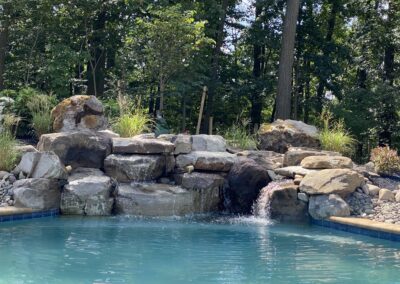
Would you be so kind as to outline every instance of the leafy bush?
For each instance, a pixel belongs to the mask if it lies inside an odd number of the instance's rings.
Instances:
[[[5,131],[0,134],[0,170],[5,171],[10,171],[16,166],[16,162],[19,155],[15,148],[17,144],[15,137],[8,131]]]
[[[243,121],[238,121],[227,129],[223,134],[224,138],[226,139],[228,144],[232,147],[241,149],[246,150],[253,150],[257,148],[257,141],[256,136],[252,134],[251,135],[249,130],[248,132],[249,121],[247,120],[241,120]]]
[[[13,133],[14,130],[20,121],[20,118],[12,114],[6,114],[3,118],[1,127],[0,140],[0,170],[9,171],[13,169],[16,163],[19,154],[14,147],[18,144]]]
[[[374,163],[376,171],[381,174],[386,174],[390,175],[394,173],[396,173],[400,171],[400,158],[398,155],[396,150],[392,149],[391,149],[387,146],[383,147],[377,147],[371,150],[371,156],[370,160]]]
[[[130,102],[127,97],[121,95],[118,99],[118,103],[120,112],[120,116],[116,118],[113,124],[113,130],[115,131],[123,137],[130,137],[146,132],[150,131],[153,122],[152,118],[148,115],[144,109],[140,107],[140,102],[132,103]]]
[[[323,128],[320,132],[319,138],[321,143],[322,149],[325,150],[338,152],[344,155],[351,156],[354,152],[354,148],[356,141],[350,134],[346,129],[343,120],[332,122],[332,115],[328,112],[323,112]]]
[[[51,110],[55,103],[55,99],[51,96],[40,94],[36,94],[29,98],[27,102],[27,108],[29,109],[31,116],[31,125],[33,128],[36,136],[39,137],[44,134],[51,132],[52,126]]]

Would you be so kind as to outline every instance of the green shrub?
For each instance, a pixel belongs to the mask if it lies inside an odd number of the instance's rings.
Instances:
[[[27,101],[27,108],[29,109],[31,116],[31,125],[34,130],[35,134],[38,138],[43,134],[49,133],[52,129],[52,125],[51,110],[55,103],[55,99],[51,96],[39,94],[35,94],[34,96],[30,97]]]
[[[9,132],[5,131],[0,134],[0,170],[5,171],[10,171],[16,166],[16,162],[18,158],[19,154],[15,148],[17,144],[15,137]]]
[[[325,150],[338,152],[344,155],[351,156],[354,152],[354,148],[356,141],[349,133],[346,129],[343,121],[341,120],[335,122],[331,122],[332,120],[332,115],[328,112],[324,112],[323,117],[323,124],[324,124],[323,128],[320,132],[319,138],[321,143],[322,149]]]
[[[243,120],[244,121],[239,121],[231,126],[223,133],[223,137],[227,140],[228,145],[234,148],[237,148],[245,150],[253,150],[257,149],[257,141],[256,136],[252,134],[248,131],[249,121]]]
[[[120,96],[118,99],[118,103],[120,112],[120,116],[115,119],[113,123],[113,130],[119,134],[123,137],[130,137],[146,132],[150,131],[152,123],[154,123],[152,118],[148,115],[144,109],[140,107],[140,102],[131,103],[128,98],[124,96]]]
[[[370,160],[374,163],[375,169],[378,173],[382,174],[386,174],[390,175],[394,173],[400,172],[400,158],[398,155],[396,150],[392,149],[391,149],[387,146],[383,147],[377,147],[371,150],[371,156]]]

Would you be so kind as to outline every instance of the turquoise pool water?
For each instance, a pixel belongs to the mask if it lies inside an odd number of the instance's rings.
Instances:
[[[400,283],[400,244],[308,225],[298,225],[266,224],[262,222],[255,222],[251,219],[207,218],[199,220],[189,219],[156,219],[150,220],[122,217],[98,218],[73,218],[61,217],[31,220],[0,224],[0,283],[51,283],[138,283],[142,284],[215,283]]]

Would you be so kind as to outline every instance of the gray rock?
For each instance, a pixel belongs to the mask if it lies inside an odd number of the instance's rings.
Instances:
[[[248,150],[246,151],[239,152],[238,151],[237,156],[241,158],[246,158],[254,160],[256,163],[263,167],[267,170],[274,170],[274,169],[282,167],[283,163],[283,154],[277,153],[270,151],[261,151],[257,150],[257,151]]]
[[[36,178],[62,179],[67,179],[67,174],[66,170],[59,157],[53,152],[28,152],[23,155],[18,167],[19,170],[29,177]]]
[[[301,200],[305,202],[308,202],[309,200],[309,198],[307,194],[303,192],[299,192],[297,195],[297,197],[300,201]]]
[[[215,194],[202,195],[203,191],[183,189],[183,187],[164,184],[144,183],[134,183],[130,184],[121,184],[118,188],[115,207],[118,214],[124,214],[144,216],[181,216],[196,213],[204,213],[218,210],[215,206],[218,202],[213,198],[217,198]]]
[[[113,153],[118,154],[161,154],[172,153],[174,150],[174,144],[160,139],[154,139],[132,138],[112,138],[113,148]]]
[[[288,177],[293,178],[297,175],[305,176],[306,175],[315,172],[315,170],[306,169],[300,166],[288,166],[290,167],[279,168],[274,170],[276,174],[280,174],[279,175]]]
[[[95,216],[110,215],[113,207],[114,200],[111,196],[115,186],[110,177],[105,176],[95,172],[96,175],[83,176],[84,171],[82,170],[71,175],[68,180],[68,184],[64,187],[61,198],[61,213],[67,215],[86,215]]]
[[[111,153],[111,139],[106,135],[96,132],[81,131],[77,132],[67,132],[47,134],[41,136],[38,145],[38,149],[41,151],[54,151],[60,158],[64,165],[70,165],[74,168],[82,167],[97,168],[103,168],[104,159]]]
[[[159,178],[164,174],[166,167],[166,157],[161,155],[124,155],[112,154],[105,159],[104,164],[105,171],[107,175],[114,178],[120,182],[141,181],[148,181],[155,180]]]
[[[357,188],[362,186],[364,184],[364,180],[363,176],[352,170],[346,169],[327,169],[307,174],[303,179],[300,184],[300,191],[304,192],[310,195],[327,194],[335,193],[344,196],[354,192]]]
[[[395,201],[395,196],[393,192],[387,189],[383,188],[381,190],[380,188],[379,195],[379,200],[394,201]]]
[[[341,156],[339,153],[335,152],[326,151],[322,151],[317,149],[313,149],[304,147],[290,147],[286,153],[284,155],[283,165],[286,166],[295,166],[300,165],[300,164],[304,158],[311,156]]]
[[[346,202],[338,195],[334,194],[330,194],[328,195],[324,195],[310,196],[309,205],[309,214],[315,219],[324,219],[328,218],[332,216],[345,217],[350,216],[350,208]]]
[[[13,196],[15,203],[16,207],[37,209],[44,210],[52,209],[56,209],[60,207],[60,198],[61,194],[58,182],[52,179],[38,178],[31,178],[29,179],[24,179],[16,181],[13,186]]]
[[[220,152],[198,151],[190,152],[192,153],[177,156],[176,161],[176,166],[181,169],[184,169],[186,166],[193,165],[195,170],[215,171],[224,172],[228,172],[234,164],[238,159],[235,155],[225,152]]]
[[[301,147],[320,148],[320,143],[318,137],[318,129],[314,126],[308,125],[300,121],[290,120],[281,120],[279,119],[270,124],[263,124],[260,128],[258,134],[260,141],[260,150],[269,150],[280,153],[285,153],[291,146],[296,147]]]
[[[226,143],[225,139],[221,136],[217,135],[209,135],[201,134],[199,135],[193,135],[192,138],[192,151],[199,151],[220,152],[225,152],[226,150]]]

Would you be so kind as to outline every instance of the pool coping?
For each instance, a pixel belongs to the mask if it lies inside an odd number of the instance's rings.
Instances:
[[[381,222],[374,221],[367,219],[363,218],[347,217],[331,217],[325,220],[321,220],[311,219],[311,223],[316,225],[334,229],[347,232],[388,240],[400,242],[400,226],[398,225]]]
[[[21,220],[33,219],[37,218],[54,216],[58,216],[60,212],[59,213],[59,209],[40,210],[28,208],[21,208],[9,206],[10,207],[0,207],[0,223]]]

